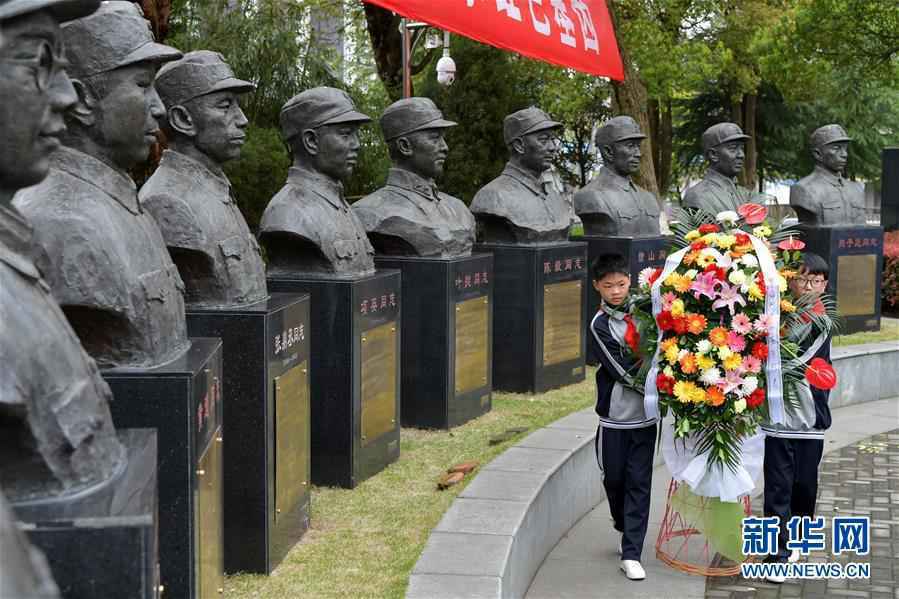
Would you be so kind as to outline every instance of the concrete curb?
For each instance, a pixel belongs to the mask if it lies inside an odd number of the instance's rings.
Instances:
[[[539,567],[561,538],[585,515],[605,498],[594,452],[597,417],[591,408],[566,416],[544,428],[534,432],[487,464],[456,499],[432,533],[410,577],[406,599],[512,599],[524,597]],[[832,395],[834,408],[896,396],[899,385],[899,341],[834,348],[833,359],[840,382]],[[655,467],[662,463],[661,455],[656,453]]]

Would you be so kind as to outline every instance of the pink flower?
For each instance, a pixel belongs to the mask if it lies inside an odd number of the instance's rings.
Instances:
[[[731,328],[736,332],[743,335],[748,334],[752,329],[752,324],[749,318],[744,313],[739,313],[733,317],[731,324]]]
[[[714,273],[704,272],[697,275],[691,285],[690,289],[693,293],[695,299],[700,299],[701,295],[713,300],[718,296],[715,289],[721,283]]]
[[[767,333],[772,320],[769,315],[763,313],[755,320],[753,324],[753,328],[757,331],[761,333]]]
[[[677,297],[674,293],[669,291],[661,295],[662,305],[662,311],[670,311],[672,304],[677,298]]]
[[[727,344],[730,349],[735,352],[740,352],[745,349],[746,343],[745,337],[733,331],[729,331],[727,334]]]
[[[712,309],[715,310],[725,307],[729,309],[731,316],[735,314],[735,303],[745,307],[746,302],[739,292],[740,287],[735,285],[731,286],[724,282],[720,282],[719,298],[713,302]]]
[[[760,372],[761,368],[761,360],[753,356],[749,355],[749,356],[744,357],[741,367],[744,371],[755,373]]]
[[[735,370],[726,370],[724,381],[718,383],[718,386],[721,391],[726,394],[740,387],[744,381],[743,377]]]

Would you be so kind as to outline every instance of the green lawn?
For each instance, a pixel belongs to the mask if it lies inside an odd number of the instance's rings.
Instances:
[[[585,382],[535,396],[494,393],[492,412],[449,432],[402,429],[400,460],[351,491],[332,488],[313,487],[311,529],[271,576],[240,575],[227,578],[226,596],[234,598],[329,598],[354,599],[358,597],[400,598],[404,595],[408,578],[433,528],[474,473],[467,477],[465,482],[445,491],[436,490],[436,480],[448,468],[462,461],[477,459],[483,465],[529,433],[522,433],[499,445],[489,446],[490,437],[513,427],[525,426],[532,430],[542,427],[572,412],[594,404],[594,369],[588,367]]]
[[[886,341],[899,341],[899,319],[891,318],[883,318],[881,322],[881,327],[880,331],[868,332],[837,336],[833,340],[833,346],[843,346]]]

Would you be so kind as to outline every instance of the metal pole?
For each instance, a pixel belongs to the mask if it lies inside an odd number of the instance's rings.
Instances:
[[[411,32],[407,25],[406,18],[401,21],[402,33],[402,64],[403,86],[403,98],[411,97],[412,93],[411,62]]]

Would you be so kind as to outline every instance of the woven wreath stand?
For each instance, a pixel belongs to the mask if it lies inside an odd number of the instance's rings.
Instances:
[[[718,553],[712,554],[708,541],[699,530],[672,506],[672,497],[680,485],[673,478],[669,485],[664,516],[656,543],[656,555],[658,559],[675,569],[689,574],[710,577],[726,577],[741,574],[740,563],[734,563]],[[742,501],[745,516],[751,516],[751,508],[749,496],[743,496]],[[700,510],[709,498],[697,497]]]

